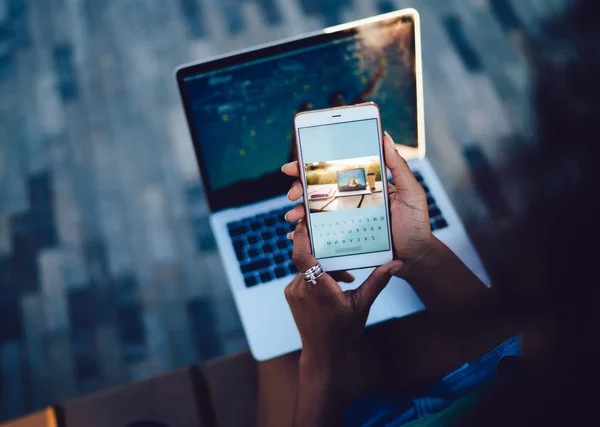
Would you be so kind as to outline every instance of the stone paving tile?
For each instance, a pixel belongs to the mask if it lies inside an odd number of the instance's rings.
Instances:
[[[24,371],[23,364],[25,360],[23,348],[24,344],[20,341],[4,341],[0,346],[0,375],[3,381],[3,390],[10,390],[10,393],[3,393],[0,405],[0,412],[4,419],[9,419],[14,418],[26,412],[25,399],[25,382],[23,376]]]
[[[475,164],[487,164],[502,172],[509,147],[518,151],[528,138],[527,74],[519,37],[525,32],[537,34],[540,20],[561,12],[568,0],[473,0],[468,2],[440,0],[332,0],[324,3],[316,0],[118,0],[107,2],[92,0],[9,0],[0,3],[0,259],[0,350],[5,383],[15,391],[1,401],[2,417],[14,416],[75,395],[140,378],[198,360],[246,348],[246,343],[209,227],[208,212],[171,70],[178,64],[298,34],[333,24],[399,8],[416,7],[422,11],[429,154],[469,230],[489,229],[495,202],[481,197]],[[518,211],[519,201],[516,176],[500,183],[511,209]]]
[[[52,392],[53,401],[58,402],[73,398],[79,394],[77,380],[75,376],[75,369],[76,363],[71,338],[71,333],[68,329],[51,331],[45,334],[45,341],[48,357],[45,364],[49,374],[49,388]]]
[[[49,402],[53,400],[53,392],[50,388],[49,379],[49,375],[47,366],[48,360],[48,353],[46,345],[46,322],[42,297],[39,293],[33,293],[22,296],[20,303],[21,314],[23,321],[23,342],[27,350],[27,356],[24,361],[27,363],[27,379],[26,383],[27,391],[25,398],[28,407],[33,407],[37,408],[42,407]]]
[[[8,254],[11,250],[10,231],[9,224],[10,220],[9,216],[5,215],[0,215],[0,258]]]
[[[125,363],[122,357],[121,346],[117,329],[116,324],[112,323],[97,327],[95,332],[96,340],[96,346],[98,354],[100,377],[104,379],[101,388],[115,386],[123,383],[126,376]]]
[[[4,257],[0,259],[0,343],[5,341],[16,340],[20,340],[23,335],[23,321],[19,301],[19,296],[14,284],[13,265],[12,259],[8,257]]]

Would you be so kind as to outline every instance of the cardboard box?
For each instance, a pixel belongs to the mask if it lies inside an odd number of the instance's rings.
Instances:
[[[159,425],[166,427],[210,427],[214,426],[212,411],[207,396],[205,384],[198,369],[193,366],[166,375],[104,391],[72,400],[60,405],[66,427],[104,427],[108,426],[125,427],[132,425]]]
[[[202,364],[201,368],[207,385],[216,420],[216,424],[220,427],[228,427],[251,426],[255,425],[257,405],[258,376],[257,363],[248,351],[211,360]]]
[[[56,415],[52,408],[48,408],[44,410],[21,418],[20,418],[0,424],[1,427],[57,427]]]

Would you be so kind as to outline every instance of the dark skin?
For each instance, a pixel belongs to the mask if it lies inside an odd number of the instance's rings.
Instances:
[[[286,290],[286,296],[302,339],[303,351],[259,364],[260,389],[258,426],[330,426],[339,424],[343,406],[367,393],[385,389],[401,390],[449,372],[465,362],[481,356],[515,332],[514,328],[492,327],[486,321],[472,323],[473,307],[494,307],[494,294],[441,242],[431,233],[425,194],[406,163],[397,152],[390,136],[386,134],[384,141],[385,161],[394,178],[395,186],[389,186],[389,201],[394,249],[394,261],[375,270],[368,280],[354,291],[343,292],[334,278],[326,274],[314,285],[305,283],[301,277],[296,277]],[[393,274],[410,282],[428,309],[427,313],[388,323],[365,331],[365,324],[370,307]],[[301,272],[317,263],[311,253],[304,217],[304,206],[298,206],[286,215],[288,221],[300,221],[295,231],[287,237],[294,240],[294,261]],[[291,201],[299,200],[303,192],[300,182],[295,182],[288,195]],[[299,177],[298,162],[285,164],[281,171],[289,175]],[[465,319],[445,314],[465,312]],[[387,344],[383,349],[380,344],[381,340]],[[278,391],[270,393],[270,386]]]

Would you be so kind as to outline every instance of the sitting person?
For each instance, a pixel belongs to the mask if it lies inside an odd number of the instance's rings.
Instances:
[[[259,394],[258,423],[259,427],[382,426],[483,426],[594,425],[600,355],[598,341],[600,288],[595,268],[599,230],[594,221],[600,216],[597,185],[600,181],[597,152],[599,107],[596,81],[600,64],[597,47],[600,37],[593,0],[577,0],[570,14],[555,23],[562,52],[570,52],[564,64],[557,62],[556,44],[533,43],[530,50],[537,86],[536,96],[539,118],[537,155],[527,161],[531,188],[522,192],[531,195],[527,213],[513,234],[521,239],[509,242],[514,251],[524,254],[516,260],[528,267],[507,272],[502,281],[487,289],[430,230],[424,193],[386,135],[384,145],[386,162],[396,184],[390,188],[390,208],[395,260],[379,268],[353,291],[343,292],[337,282],[351,282],[354,278],[347,272],[332,272],[321,277],[316,285],[307,283],[298,275],[284,292],[302,338],[303,351],[259,363]],[[424,303],[427,311],[364,329],[370,306],[393,275],[406,279]],[[314,265],[302,206],[291,210],[286,219],[301,222],[290,236],[294,241],[293,259],[301,272]],[[302,185],[295,183],[289,193],[291,201],[302,197]],[[284,174],[299,177],[298,163],[284,165]]]
[[[400,426],[495,425],[518,424],[537,425],[564,418],[567,401],[559,389],[548,394],[547,386],[564,387],[562,336],[556,332],[569,324],[560,325],[554,314],[542,311],[519,336],[520,323],[512,322],[495,288],[488,288],[441,242],[431,233],[425,194],[406,163],[396,151],[391,137],[386,134],[384,141],[386,165],[390,169],[394,182],[389,191],[394,261],[375,269],[368,279],[354,290],[343,292],[337,281],[350,282],[354,279],[347,271],[322,275],[315,284],[307,283],[299,274],[286,289],[285,294],[302,339],[303,351],[259,364],[259,426]],[[364,330],[370,307],[393,275],[407,280],[426,306],[427,312]],[[288,237],[294,240],[293,260],[301,272],[318,263],[311,252],[303,204],[288,213],[287,220],[299,222],[296,228]],[[297,161],[283,166],[284,174],[299,176]],[[289,194],[291,201],[302,197],[302,186],[295,182]],[[558,404],[551,414],[546,411],[549,404]],[[568,419],[573,420],[581,414],[571,413]],[[526,418],[515,420],[516,412]]]

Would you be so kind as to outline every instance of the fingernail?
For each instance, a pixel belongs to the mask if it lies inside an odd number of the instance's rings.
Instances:
[[[287,219],[289,212],[287,212],[284,216],[285,221],[288,221],[288,217]]]
[[[292,240],[292,233],[290,232],[286,234],[286,237],[288,240]]]
[[[286,164],[282,165],[281,169],[280,169],[282,173],[283,171],[283,167],[284,169],[285,165]]]

